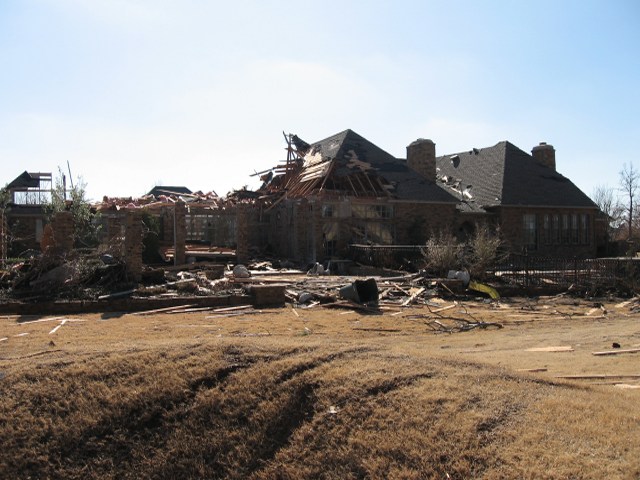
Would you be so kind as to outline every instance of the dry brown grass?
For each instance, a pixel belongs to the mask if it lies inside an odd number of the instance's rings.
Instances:
[[[590,352],[609,348],[614,340],[626,347],[640,343],[639,315],[610,306],[606,318],[582,317],[592,306],[584,302],[567,301],[533,305],[517,301],[497,309],[474,303],[465,307],[476,319],[504,322],[505,329],[440,335],[430,332],[423,321],[407,315],[429,313],[422,307],[397,315],[366,316],[320,309],[291,311],[290,307],[252,316],[206,318],[207,314],[161,315],[150,317],[89,315],[75,318],[85,322],[68,322],[50,335],[59,321],[28,323],[12,317],[0,321],[0,375],[0,471],[4,478],[413,478],[638,478],[640,474],[640,390],[623,390],[612,385],[556,379],[556,375],[588,373],[639,374],[638,354],[594,358]],[[526,352],[527,347],[571,344],[573,353]],[[517,372],[525,368],[547,368],[539,373]],[[461,308],[445,314],[463,315]]]

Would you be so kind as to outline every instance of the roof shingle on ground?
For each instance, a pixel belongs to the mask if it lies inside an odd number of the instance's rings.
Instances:
[[[597,208],[592,200],[567,178],[552,169],[539,164],[532,156],[507,141],[502,141],[492,147],[472,150],[438,157],[436,161],[438,172],[438,184],[442,189],[453,192],[462,200],[460,207],[463,211],[482,211],[487,208],[498,206],[582,207]]]

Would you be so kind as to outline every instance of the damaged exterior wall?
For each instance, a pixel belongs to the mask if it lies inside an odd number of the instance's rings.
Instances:
[[[379,244],[383,245],[402,244],[423,245],[432,232],[444,229],[451,230],[456,217],[456,208],[454,204],[438,204],[403,202],[384,200],[347,198],[340,200],[329,198],[316,198],[284,201],[270,212],[271,224],[269,230],[269,246],[277,256],[308,262],[324,262],[332,258],[346,258],[349,254],[349,246],[353,244]]]

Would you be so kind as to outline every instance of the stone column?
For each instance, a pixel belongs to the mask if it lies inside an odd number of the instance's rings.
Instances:
[[[249,231],[248,212],[246,206],[238,206],[236,212],[237,212],[236,223],[236,257],[237,263],[247,263],[249,260]]]
[[[128,273],[133,281],[137,281],[141,280],[143,263],[142,261],[143,241],[143,228],[141,212],[135,210],[127,211],[126,222],[126,226],[124,244],[124,260]]]
[[[186,239],[187,235],[186,222],[186,207],[185,203],[181,201],[177,201],[174,207],[174,250],[175,248],[174,257],[174,264],[181,265],[186,262]]]

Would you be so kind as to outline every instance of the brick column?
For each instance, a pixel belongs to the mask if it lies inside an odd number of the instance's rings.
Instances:
[[[184,264],[186,260],[185,251],[186,253],[186,239],[187,235],[186,224],[186,206],[184,202],[178,200],[174,207],[174,245],[175,251],[174,264],[179,265]]]
[[[237,209],[236,226],[236,257],[237,263],[247,263],[249,259],[249,230],[248,213],[247,208],[243,206],[239,206]]]
[[[294,204],[293,213],[293,232],[294,238],[293,255],[296,260],[301,261],[308,262],[310,259],[309,251],[307,243],[307,224],[309,220],[308,217],[310,213],[309,210],[309,204],[304,198],[298,202]]]
[[[7,230],[6,219],[6,214],[4,210],[0,211],[0,261],[3,266],[8,254]]]
[[[72,212],[64,211],[55,214],[52,219],[51,224],[53,235],[54,249],[54,253],[62,255],[68,253],[73,249],[74,237],[74,232],[73,217]]]
[[[133,210],[127,212],[126,221],[126,225],[124,247],[124,261],[128,272],[133,281],[137,281],[141,280],[143,263],[142,261],[143,241],[143,229],[141,212]]]

